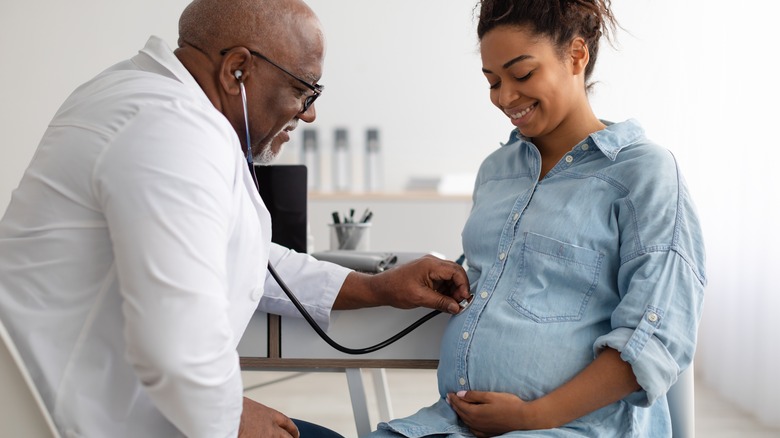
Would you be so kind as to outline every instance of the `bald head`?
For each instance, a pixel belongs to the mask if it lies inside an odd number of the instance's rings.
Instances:
[[[283,143],[289,140],[289,132],[296,128],[298,120],[311,124],[317,116],[313,106],[302,107],[322,75],[325,45],[321,24],[312,10],[301,0],[194,0],[182,13],[179,25],[179,47],[174,53],[217,109],[224,115],[234,128],[245,153],[250,147],[252,155],[266,154],[275,155]]]
[[[182,13],[179,23],[179,47],[186,43],[208,52],[244,45],[251,45],[266,52],[304,47],[323,39],[320,26],[311,26],[312,20],[318,23],[316,15],[302,0],[194,0]]]

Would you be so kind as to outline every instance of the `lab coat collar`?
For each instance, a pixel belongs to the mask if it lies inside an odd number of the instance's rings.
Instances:
[[[133,63],[145,71],[165,76],[173,80],[179,81],[191,90],[193,96],[197,96],[210,106],[214,106],[195,79],[175,55],[168,45],[160,38],[156,36],[151,36],[144,47],[138,54],[131,59]],[[254,181],[245,164],[242,172],[244,183],[251,195],[252,201],[259,212],[267,210],[256,189]],[[234,139],[236,144],[236,152],[241,150],[237,135]],[[239,155],[239,159],[243,161],[243,155]]]
[[[166,42],[156,36],[151,36],[144,47],[138,54],[130,60],[144,70],[162,75],[178,81],[186,86],[193,91],[193,94],[197,95],[210,102],[205,93],[195,79],[175,55]]]

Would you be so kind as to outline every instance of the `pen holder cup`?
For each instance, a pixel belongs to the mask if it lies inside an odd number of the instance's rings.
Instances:
[[[341,224],[328,224],[330,228],[330,250],[345,250],[368,251],[370,246],[370,223],[343,223]]]

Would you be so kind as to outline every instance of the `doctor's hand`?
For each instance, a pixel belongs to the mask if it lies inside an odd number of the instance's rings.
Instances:
[[[240,438],[299,438],[299,432],[297,428],[290,418],[279,412],[245,397],[243,398],[243,409],[238,436]]]
[[[460,309],[459,302],[470,297],[468,278],[463,268],[455,262],[440,259],[433,256],[427,255],[418,259],[375,275],[361,274],[354,271],[348,275],[333,306],[337,310],[352,309],[385,305],[403,309],[425,307],[453,314],[459,313]]]

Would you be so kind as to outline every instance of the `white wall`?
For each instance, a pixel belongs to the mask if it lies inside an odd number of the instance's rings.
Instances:
[[[777,197],[780,181],[775,168],[780,156],[775,126],[779,93],[774,64],[774,21],[780,6],[757,0],[744,0],[739,5],[701,0],[615,0],[615,12],[630,34],[621,32],[619,52],[605,47],[595,73],[599,83],[592,100],[598,116],[615,121],[636,116],[652,138],[674,151],[679,158],[700,209],[708,247],[709,284],[698,359],[702,377],[767,422],[778,422],[775,407],[780,404],[780,382],[772,369],[780,360],[780,347],[773,333],[780,333],[780,321],[773,316],[780,303],[774,272],[780,266]],[[486,82],[480,74],[471,14],[474,0],[309,0],[325,26],[330,45],[323,80],[328,89],[317,103],[319,118],[316,124],[328,149],[333,127],[348,126],[354,148],[362,145],[363,129],[375,126],[381,128],[388,190],[400,190],[409,176],[473,172],[482,158],[507,136],[508,124],[488,102]],[[186,0],[120,2],[92,0],[74,0],[67,2],[3,2],[0,6],[0,84],[0,212],[4,209],[44,129],[59,104],[73,88],[109,64],[132,55],[152,32],[174,44],[177,18]],[[294,138],[282,162],[296,162],[299,139]]]
[[[386,188],[391,191],[401,190],[411,176],[474,173],[481,159],[508,136],[509,124],[488,101],[487,84],[480,71],[472,11],[474,0],[309,0],[325,26],[329,46],[322,82],[328,87],[317,104],[318,119],[313,125],[318,131],[323,152],[324,189],[330,188],[329,154],[335,127],[349,128],[354,164],[353,187],[362,188],[362,149],[366,127],[378,127],[381,131]],[[117,2],[102,0],[76,0],[68,2],[51,2],[44,7],[35,2],[4,2],[0,7],[0,53],[5,54],[0,75],[0,126],[4,135],[0,143],[0,210],[4,209],[50,118],[71,90],[107,66],[134,54],[152,33],[175,45],[177,19],[187,0]],[[688,55],[702,50],[689,45],[699,39],[696,33],[683,34],[693,16],[689,13],[670,14],[666,10],[686,8],[671,1],[618,1],[615,8],[624,25],[634,36],[622,34],[620,53],[605,46],[595,74],[600,82],[592,99],[600,117],[610,120],[639,117],[653,137],[686,159],[697,145],[687,139],[695,130],[684,130],[701,88]],[[288,145],[279,162],[298,162],[301,139],[297,134]]]
[[[326,30],[328,49],[323,81],[327,89],[317,104],[319,117],[315,123],[324,147],[324,188],[328,188],[330,167],[327,163],[334,127],[348,126],[355,164],[353,188],[362,189],[361,157],[366,127],[379,126],[385,166],[385,187],[390,190],[401,190],[410,176],[431,176],[475,172],[478,164],[508,133],[507,125],[487,99],[487,83],[482,74],[472,16],[473,0],[397,0],[393,1],[361,0],[312,0],[308,3],[318,12]]]
[[[474,172],[479,161],[508,133],[504,122],[487,102],[485,81],[481,77],[471,14],[471,0],[396,0],[391,2],[354,0],[311,0],[310,4],[320,16],[327,33],[328,51],[323,82],[328,89],[317,103],[318,119],[315,125],[322,140],[325,189],[330,186],[328,159],[334,127],[348,127],[354,152],[354,182],[357,189],[361,180],[361,153],[366,127],[379,127],[385,165],[385,187],[390,190],[402,190],[409,176]],[[0,127],[3,133],[0,148],[0,211],[4,210],[46,126],[61,102],[75,87],[109,65],[133,55],[152,33],[175,45],[178,15],[188,2],[183,0],[117,2],[102,0],[75,0],[67,2],[3,2],[0,6],[0,52],[5,55],[0,73]],[[299,158],[299,136],[294,136],[280,162],[296,162]]]
[[[178,17],[188,0],[168,0],[162,1],[144,0],[121,2],[106,0],[75,0],[71,1],[3,1],[0,5],[0,51],[3,55],[0,70],[0,160],[0,211],[5,211],[12,191],[17,185],[49,121],[61,103],[74,88],[110,65],[129,57],[141,48],[150,34],[156,33],[172,44],[176,42]]]

